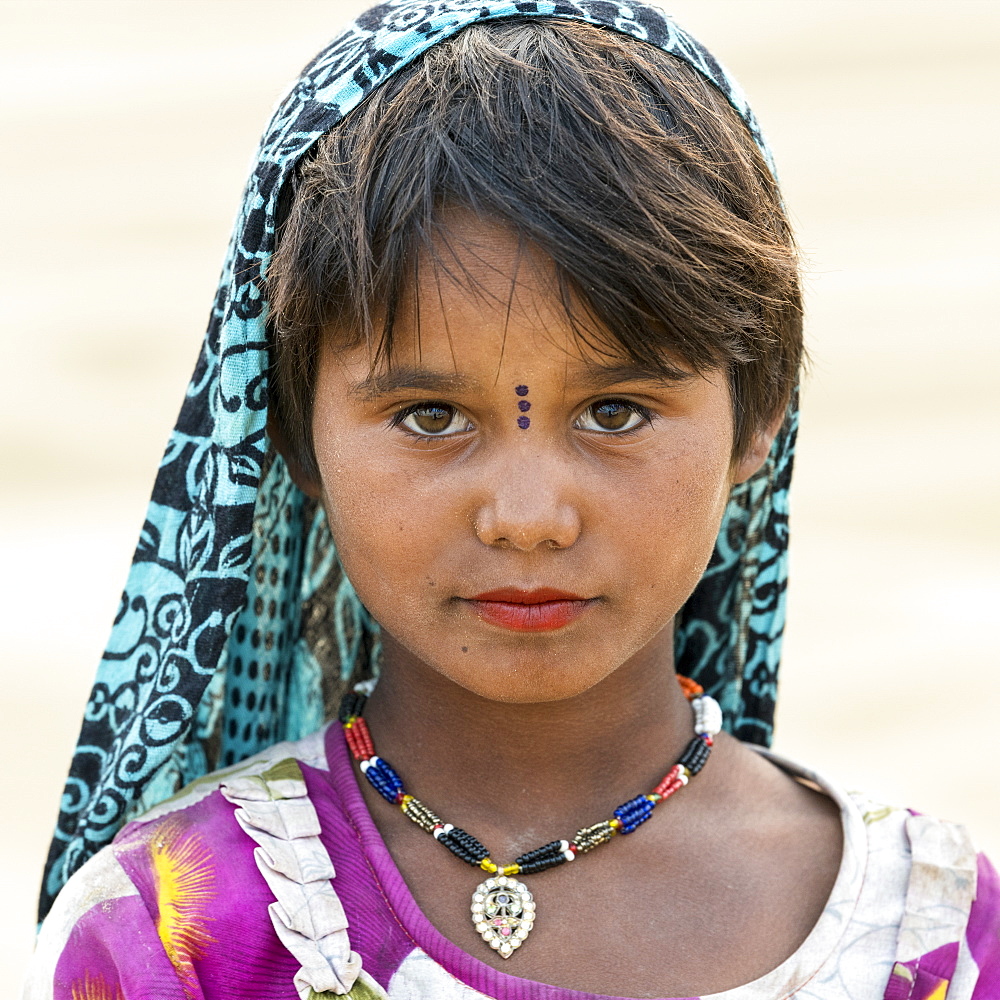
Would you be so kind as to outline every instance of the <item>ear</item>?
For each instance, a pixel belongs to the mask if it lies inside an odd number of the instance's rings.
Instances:
[[[304,467],[298,457],[294,453],[280,424],[273,415],[273,411],[269,410],[267,424],[267,433],[275,449],[283,458],[293,481],[307,496],[314,500],[321,501],[322,485],[318,477]]]
[[[733,463],[733,485],[744,482],[753,476],[763,465],[767,458],[774,440],[784,421],[785,411],[783,407],[773,419],[765,426],[758,429],[754,434],[747,450],[738,460]]]

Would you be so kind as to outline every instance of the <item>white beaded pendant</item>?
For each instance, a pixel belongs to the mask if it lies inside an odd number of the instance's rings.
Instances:
[[[512,877],[498,876],[487,879],[477,887],[472,897],[471,916],[476,929],[487,945],[505,959],[509,958],[524,942],[533,928],[535,916],[535,904],[532,896],[524,884]]]

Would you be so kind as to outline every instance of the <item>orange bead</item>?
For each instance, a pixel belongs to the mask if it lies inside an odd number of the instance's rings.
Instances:
[[[703,694],[704,690],[702,686],[685,676],[677,674],[677,680],[686,697],[690,700]]]

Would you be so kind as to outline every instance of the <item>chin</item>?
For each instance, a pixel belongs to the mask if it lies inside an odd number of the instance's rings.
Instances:
[[[586,669],[577,657],[552,656],[535,658],[520,656],[518,662],[501,665],[490,664],[491,657],[487,655],[480,660],[480,668],[471,670],[469,664],[463,663],[452,671],[451,664],[438,666],[438,671],[452,682],[483,699],[504,704],[533,704],[567,700],[582,694],[600,682],[611,670]]]

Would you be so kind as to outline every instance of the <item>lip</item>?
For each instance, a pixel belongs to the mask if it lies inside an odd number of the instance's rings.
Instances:
[[[553,631],[565,627],[580,616],[594,601],[578,595],[550,588],[523,590],[515,588],[502,588],[477,595],[469,600],[481,621],[514,631],[531,632]]]

